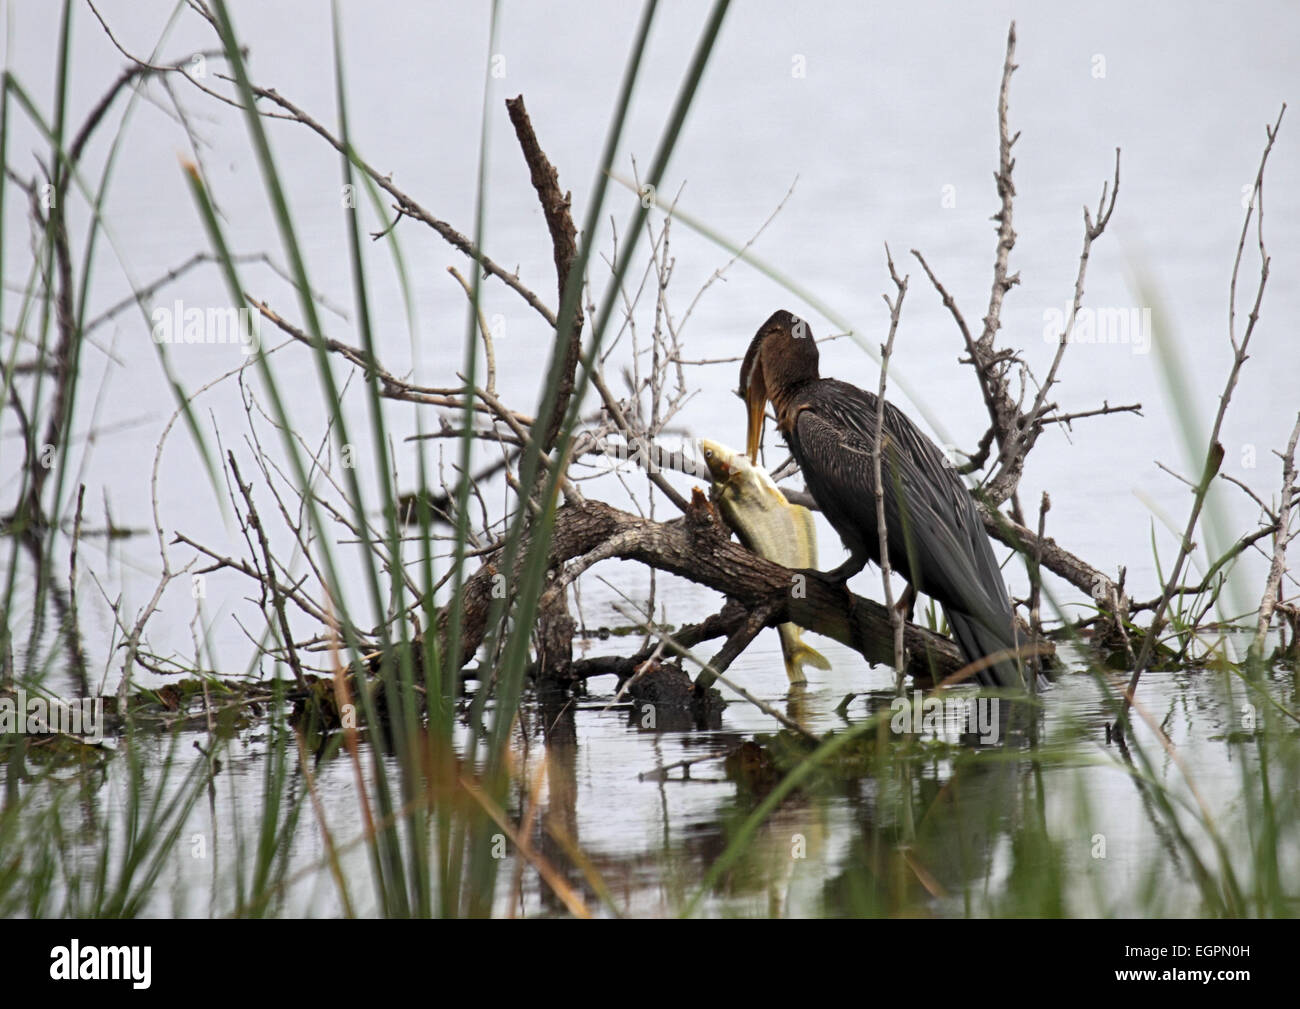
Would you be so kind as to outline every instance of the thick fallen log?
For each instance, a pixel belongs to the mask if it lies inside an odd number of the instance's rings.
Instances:
[[[750,610],[771,606],[767,626],[791,621],[852,648],[873,664],[893,665],[892,627],[886,608],[825,579],[819,572],[789,569],[763,559],[732,540],[726,526],[703,495],[697,492],[686,516],[666,523],[648,520],[594,500],[567,503],[557,511],[548,564],[554,568],[571,561],[579,571],[600,559],[615,558],[637,561],[706,586],[733,599]],[[493,555],[465,584],[462,624],[462,665],[470,661],[484,637],[494,601],[493,588],[501,584],[497,576],[505,573],[507,589],[515,575],[499,571],[500,555]],[[908,674],[915,678],[942,680],[965,665],[952,641],[910,622],[905,629]],[[562,574],[545,592],[563,592],[569,581]],[[445,644],[448,613],[439,620],[439,633]]]

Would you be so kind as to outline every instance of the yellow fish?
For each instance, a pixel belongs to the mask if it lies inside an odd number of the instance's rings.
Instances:
[[[754,465],[742,454],[707,439],[701,439],[699,443],[703,458],[712,478],[711,496],[722,515],[746,547],[766,559],[790,568],[817,568],[815,528],[811,511],[801,506],[791,504],[762,467]],[[805,683],[804,664],[827,670],[831,668],[827,659],[802,640],[800,628],[791,622],[778,625],[787,676],[791,683]]]

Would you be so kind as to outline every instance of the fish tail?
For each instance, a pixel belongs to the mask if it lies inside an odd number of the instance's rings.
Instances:
[[[782,647],[783,657],[788,678],[791,683],[806,683],[803,667],[808,666],[824,670],[831,670],[831,665],[825,657],[803,641],[797,625],[790,623],[785,623],[778,626]]]

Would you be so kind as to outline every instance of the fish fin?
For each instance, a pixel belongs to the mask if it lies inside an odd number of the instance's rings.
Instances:
[[[801,643],[800,649],[796,656],[796,660],[802,664],[829,671],[832,667],[828,659],[819,652],[806,644]]]
[[[830,662],[820,653],[805,643],[796,630],[787,632],[786,628],[794,625],[780,625],[782,652],[788,679],[792,683],[803,683],[807,681],[803,671],[805,665],[828,671],[832,668]]]

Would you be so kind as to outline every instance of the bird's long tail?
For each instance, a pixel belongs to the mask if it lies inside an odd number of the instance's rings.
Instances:
[[[960,650],[968,663],[990,660],[974,673],[974,679],[984,686],[1001,687],[1018,687],[1024,684],[1021,663],[1017,659],[1019,640],[1013,617],[1008,613],[1004,620],[982,619],[967,613],[946,608],[946,616]]]
[[[831,666],[828,660],[821,654],[803,641],[798,626],[790,623],[778,625],[787,676],[791,683],[806,683],[806,677],[803,672],[803,666],[807,665],[824,670],[830,670]]]

